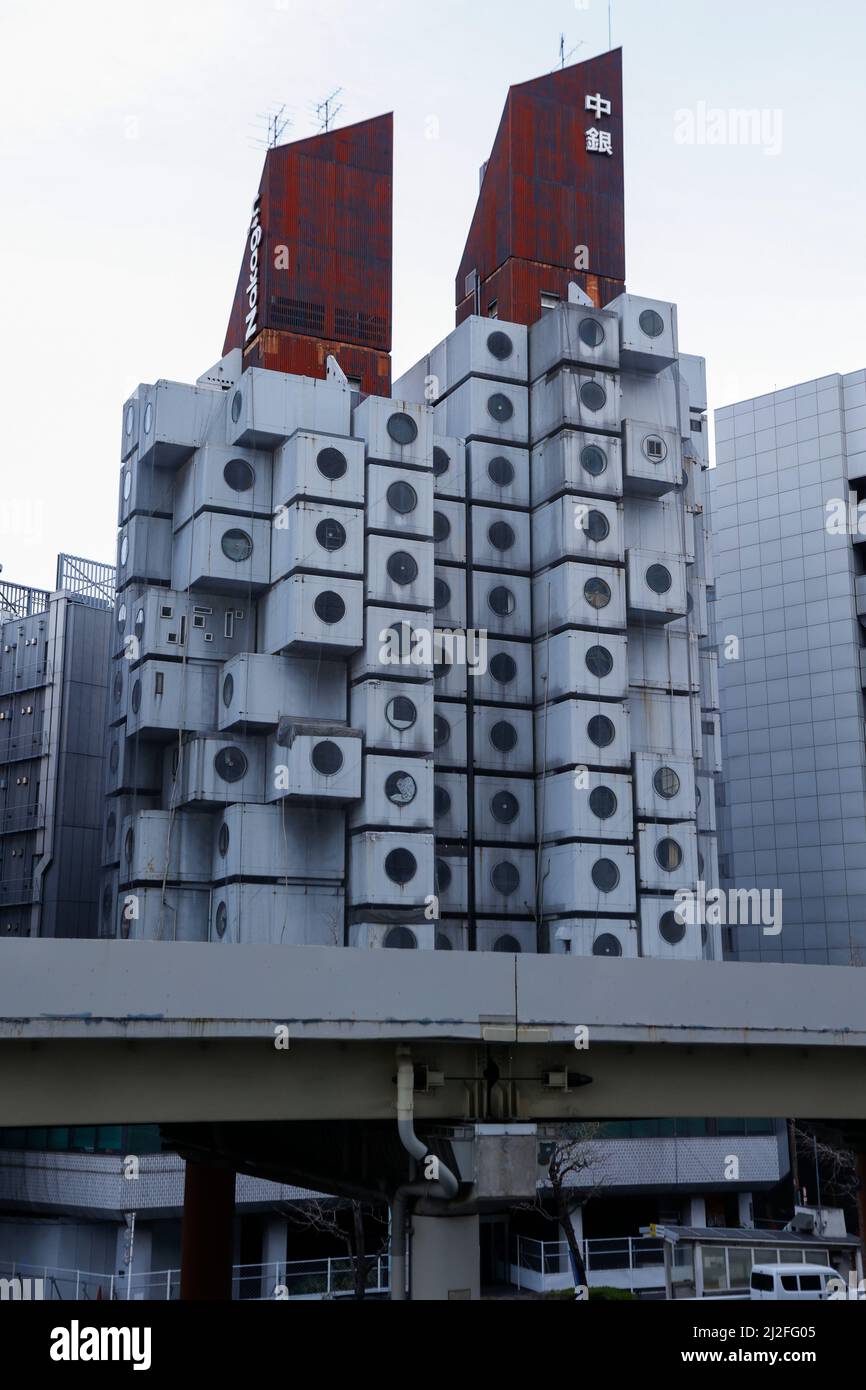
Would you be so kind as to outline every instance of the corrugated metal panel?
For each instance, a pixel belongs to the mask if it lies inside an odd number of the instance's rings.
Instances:
[[[391,380],[391,363],[389,354],[358,347],[353,344],[266,329],[256,339],[244,355],[244,368],[254,366],[297,375],[322,378],[326,376],[327,356],[333,355],[346,375],[360,380],[362,391],[367,394],[390,396]]]
[[[555,266],[520,260],[510,259],[481,284],[481,313],[486,316],[490,304],[496,300],[499,317],[505,321],[531,324],[541,316],[541,292],[556,293],[563,300],[567,299],[569,282],[575,282],[584,290],[598,307],[602,307],[624,291],[624,282]],[[457,324],[475,312],[473,296],[467,296],[457,306]]]

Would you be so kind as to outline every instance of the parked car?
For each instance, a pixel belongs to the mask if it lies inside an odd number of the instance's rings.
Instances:
[[[836,1270],[832,1266],[800,1263],[779,1263],[752,1266],[750,1282],[750,1300],[828,1300],[832,1297],[847,1297],[847,1287]]]

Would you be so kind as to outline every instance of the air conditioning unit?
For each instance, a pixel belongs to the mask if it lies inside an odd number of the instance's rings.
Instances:
[[[121,596],[116,609],[113,643],[113,653],[133,662],[152,656],[184,656],[193,659],[226,660],[239,650],[244,650],[252,643],[255,621],[255,606],[251,609],[245,601],[238,607],[236,599],[221,595],[198,593],[192,595],[172,590],[148,588],[143,590],[133,589]]]
[[[529,332],[530,377],[533,382],[550,371],[562,365],[589,367],[594,370],[618,371],[620,366],[619,323],[617,316],[610,312],[563,301],[533,324]]]
[[[534,795],[534,781],[527,779],[476,776],[474,781],[475,795],[475,833],[478,840],[512,844],[516,843],[533,844],[536,838]]]
[[[670,960],[701,960],[703,956],[701,925],[697,920],[690,922],[683,920],[684,914],[676,911],[677,899],[673,897],[641,895],[640,908],[642,956]]]
[[[702,774],[695,778],[695,786],[697,817],[697,826],[700,840],[701,832],[715,834],[717,827],[715,793],[715,780],[712,775]]]
[[[434,703],[433,730],[434,764],[436,768],[465,770],[468,758],[466,732],[466,706],[462,703],[454,703],[437,699]]]
[[[537,949],[537,931],[535,921],[521,921],[504,920],[500,921],[479,921],[476,926],[476,950],[481,951],[494,951],[507,954],[534,954]]]
[[[667,623],[684,616],[687,608],[685,563],[679,556],[668,553],[629,549],[626,559],[629,621]]]
[[[165,749],[163,765],[163,804],[170,807],[189,805],[225,805],[244,802],[263,802],[265,798],[265,777],[266,769],[264,740],[259,739],[218,737],[194,737],[183,743],[182,748],[176,744]]]
[[[687,759],[694,756],[693,719],[692,704],[688,695],[674,695],[649,690],[640,692],[640,698],[631,701],[631,740],[634,751],[658,753]]]
[[[264,590],[270,582],[270,522],[260,518],[251,518],[240,513],[205,511],[194,518],[175,533],[171,569],[171,587],[181,590],[209,589],[215,592],[249,593]]]
[[[236,446],[273,450],[282,445],[298,431],[346,436],[350,434],[351,393],[347,384],[280,373],[260,368],[249,368],[243,374],[235,389],[228,393],[227,442]]]
[[[664,753],[635,752],[633,756],[633,768],[635,783],[635,807],[637,816],[669,821],[695,819],[696,808],[694,761],[690,758],[675,758]]]
[[[626,419],[623,428],[623,486],[626,493],[654,497],[661,496],[682,484],[682,454],[678,432],[642,420]]]
[[[453,950],[464,951],[469,949],[468,928],[465,923],[448,920],[436,923],[435,944],[436,950]]]
[[[352,829],[392,829],[429,831],[433,830],[433,757],[407,757],[366,754],[364,758],[363,795],[352,807],[349,813],[349,824]]]
[[[229,805],[222,814],[211,818],[211,874],[214,882],[243,878],[302,881],[340,881],[345,873],[345,816],[341,810],[307,806],[295,809],[283,802],[276,805]]]
[[[353,907],[372,905],[384,907],[426,907],[435,895],[434,860],[434,839],[432,835],[391,832],[368,831],[352,835],[350,843],[350,872],[348,898]]]
[[[643,421],[681,436],[688,433],[688,409],[683,416],[680,406],[681,392],[676,368],[669,368],[656,375],[626,373],[621,377],[623,419]]]
[[[342,946],[344,931],[344,893],[337,885],[312,885],[240,882],[214,888],[211,895],[209,940],[214,943],[301,946]]]
[[[321,802],[340,806],[361,797],[362,782],[362,731],[347,728],[344,723],[302,721],[297,723],[287,718],[279,723],[275,737],[269,738],[266,775],[266,800],[272,802],[285,799]]]
[[[433,802],[435,831],[437,842],[449,841],[466,842],[468,835],[467,779],[465,771],[457,773],[441,770],[436,767],[433,780]]]
[[[366,749],[386,753],[433,754],[433,684],[422,685],[389,680],[368,679],[354,685],[351,690],[351,720],[355,727],[363,729]]]
[[[474,505],[471,510],[472,546],[472,565],[506,570],[511,573],[520,572],[528,573],[531,569],[530,548],[530,513],[523,511],[500,510],[493,508]]]
[[[469,440],[485,439],[502,444],[527,444],[529,423],[529,392],[526,386],[473,377],[465,381],[434,407],[436,432]]]
[[[475,912],[504,914],[520,916],[534,915],[536,896],[536,858],[534,849],[507,846],[489,846],[475,849]]]
[[[677,361],[677,310],[674,304],[623,293],[606,305],[606,310],[617,315],[620,321],[620,361],[623,371],[658,372]]]
[[[513,444],[507,446],[483,440],[474,440],[467,448],[472,499],[476,502],[485,502],[494,506],[514,506],[528,508],[530,504],[530,456],[527,447]]]
[[[420,541],[414,538],[403,540],[389,536],[367,535],[366,598],[368,602],[389,604],[398,608],[411,607],[429,609],[433,601],[433,581],[434,549],[432,543]]]
[[[673,893],[682,889],[694,889],[698,878],[697,859],[697,835],[694,821],[673,823],[637,823],[641,890]]]
[[[569,626],[596,628],[599,632],[626,628],[626,589],[624,568],[593,564],[581,561],[566,561],[536,576],[533,580],[533,616],[535,637],[541,637]]]
[[[537,642],[535,648],[535,698],[538,705],[572,694],[607,699],[624,700],[629,692],[629,674],[627,668],[627,654],[631,652],[632,635],[600,634],[569,629]]]
[[[443,627],[459,629],[467,627],[466,576],[466,570],[461,567],[435,564],[434,569],[434,612],[436,624]]]
[[[549,922],[548,927],[551,953],[579,956],[590,956],[635,958],[639,957],[637,927],[634,920],[602,918],[571,918]]]
[[[261,599],[259,611],[259,648],[269,654],[316,652],[326,655],[342,655],[362,648],[364,623],[362,581],[339,577],[298,574],[281,581]]]
[[[364,461],[363,441],[300,431],[276,450],[274,457],[272,499],[274,508],[302,499],[363,507],[365,496]]]
[[[365,398],[353,411],[351,432],[353,437],[365,440],[367,460],[426,469],[432,467],[433,432],[433,411],[427,406],[406,401],[392,400],[372,395]]]
[[[434,480],[431,472],[372,463],[367,466],[366,507],[365,519],[368,530],[393,532],[400,536],[429,539],[432,531]]]
[[[540,507],[532,516],[532,544],[533,564],[536,570],[555,563],[565,558],[575,558],[594,563],[607,561],[622,562],[624,552],[621,504],[611,499],[592,499],[571,496],[559,498]]]
[[[633,837],[632,779],[621,773],[593,771],[582,769],[551,774],[536,781],[536,818],[539,835],[544,842],[580,839],[627,840]]]
[[[466,445],[462,439],[433,434],[433,468],[435,497],[465,499],[466,491]]]
[[[119,726],[109,732],[107,760],[106,792],[112,796],[128,793],[159,794],[162,782],[162,749],[133,738],[127,738],[125,726]]]
[[[142,465],[136,452],[122,466],[120,474],[118,509],[118,526],[123,525],[135,513],[167,519],[171,517],[174,503],[173,475],[165,471],[156,469],[151,461]]]
[[[426,376],[435,380],[434,390],[437,397],[444,395],[472,376],[491,378],[509,382],[525,383],[528,375],[528,330],[525,326],[474,315],[466,319],[430,352],[427,359]]]
[[[298,501],[275,513],[270,535],[270,578],[272,585],[297,570],[361,577],[363,573],[364,539],[364,514],[360,508],[336,507],[310,501]]]
[[[434,541],[434,555],[437,562],[445,561],[460,564],[466,564],[466,508],[463,503],[436,498],[433,507],[431,528]]]
[[[155,467],[177,469],[208,441],[217,441],[224,427],[226,400],[224,393],[205,388],[160,380],[152,387],[139,387],[140,416],[138,457],[141,464],[151,461]]]
[[[299,718],[310,716],[331,720],[343,719],[346,711],[347,686],[345,666],[342,662],[322,661],[311,658],[277,656],[244,652],[225,663],[220,676],[217,717],[220,730],[263,730],[276,727],[282,715]]]
[[[539,874],[542,882],[542,910],[544,915],[574,915],[578,913],[634,915],[636,908],[635,855],[633,846],[608,843],[570,842],[566,844],[546,846],[542,849]]]
[[[366,677],[398,679],[402,681],[431,681],[433,674],[434,634],[434,620],[432,607],[424,612],[371,606],[366,609],[364,626],[365,634],[363,648],[353,659],[351,666],[352,682]]]
[[[162,661],[146,660],[130,672],[127,725],[127,734],[157,741],[176,739],[179,731],[203,733],[212,732],[217,724],[217,693],[220,676],[219,663]]]
[[[349,927],[349,946],[358,949],[410,949],[435,950],[435,924],[431,922],[415,922],[384,921],[371,923],[352,923]]]
[[[156,584],[167,584],[170,580],[172,561],[172,538],[171,521],[165,518],[134,514],[119,530],[117,546],[116,587],[121,590],[133,583]]]
[[[270,456],[262,452],[234,449],[221,445],[205,445],[180,469],[175,478],[173,524],[176,531],[202,510],[212,509],[243,514],[246,521],[253,517],[271,519],[272,463]]]
[[[626,704],[588,699],[568,699],[537,708],[535,716],[536,736],[536,760],[539,771],[571,766],[581,767],[586,766],[628,770],[630,766],[629,714]]]
[[[210,891],[205,888],[170,886],[153,885],[123,889],[119,892],[115,909],[116,935],[124,939],[140,941],[187,942],[206,942],[208,938],[208,923]]]
[[[210,815],[185,811],[174,814],[168,810],[141,810],[127,817],[122,824],[119,881],[121,886],[153,883],[194,884],[211,882],[211,845],[213,820]]]
[[[473,625],[489,633],[510,638],[531,638],[531,582],[529,577],[477,570],[472,571],[473,590]]]
[[[142,796],[136,793],[107,797],[105,801],[103,830],[100,861],[102,865],[119,864],[123,845],[123,827],[125,819],[137,812],[147,810],[155,810],[159,808],[159,796]]]
[[[532,773],[535,769],[533,743],[533,717],[530,709],[504,709],[500,706],[488,706],[476,704],[474,708],[474,737],[473,764],[475,768],[504,776],[522,772]],[[442,712],[447,719],[449,707],[443,705]]]
[[[604,496],[621,497],[623,488],[621,440],[616,436],[564,428],[535,446],[531,452],[532,506],[537,506],[564,492],[577,492],[586,496]]]
[[[583,430],[619,432],[621,425],[620,387],[618,377],[612,374],[562,366],[539,379],[531,388],[532,443],[536,444],[563,427],[579,428]]]
[[[458,847],[436,844],[435,880],[438,909],[437,929],[443,915],[462,915],[468,911],[468,860],[465,848],[461,853]]]
[[[531,705],[533,700],[532,643],[504,639],[492,634],[487,638],[484,658],[476,668],[471,669],[469,677],[473,682],[475,700],[518,705]],[[444,681],[441,695],[453,693],[444,688]]]

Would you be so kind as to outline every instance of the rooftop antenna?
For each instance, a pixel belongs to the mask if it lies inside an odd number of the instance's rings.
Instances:
[[[609,40],[609,50],[612,50],[612,0],[608,0],[608,18]]]
[[[582,41],[573,47],[566,53],[565,48],[565,35],[561,32],[559,42],[559,52],[560,68],[564,69],[566,64],[577,51],[580,47],[584,46]]]
[[[257,120],[267,122],[267,136],[266,140],[260,137],[249,142],[261,148],[274,149],[280,144],[286,131],[293,123],[291,116],[286,113],[286,107],[283,103],[276,112],[266,113],[257,113]]]
[[[337,115],[343,108],[343,104],[332,106],[336,99],[341,93],[343,89],[341,87],[336,89],[326,98],[315,106],[316,117],[319,122],[321,132],[325,133],[329,131]]]

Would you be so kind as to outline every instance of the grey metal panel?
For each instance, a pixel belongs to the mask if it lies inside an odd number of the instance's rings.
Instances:
[[[427,405],[376,396],[369,396],[352,411],[352,436],[366,441],[366,458],[379,462],[428,469],[432,466],[433,412]],[[414,437],[403,444],[394,438],[388,428],[393,416],[408,415],[415,427]]]
[[[229,401],[226,419],[227,439],[229,443],[249,447],[271,449],[284,443],[299,431],[349,436],[351,394],[348,386],[340,383],[284,374],[259,368],[249,368],[242,375],[235,389],[227,393]]]
[[[258,517],[245,516],[242,512],[229,513],[209,510],[202,512],[186,523],[175,533],[171,559],[170,583],[173,588],[180,590],[204,589],[216,592],[257,593],[269,584],[271,521]],[[237,560],[232,558],[230,548],[238,543],[251,546],[246,558]]]
[[[622,445],[619,436],[566,428],[537,444],[531,453],[532,505],[537,506],[564,491],[580,493],[585,496],[622,496]],[[598,461],[596,450],[600,451],[604,465],[600,473],[588,471],[584,464],[584,459],[596,468]]]

